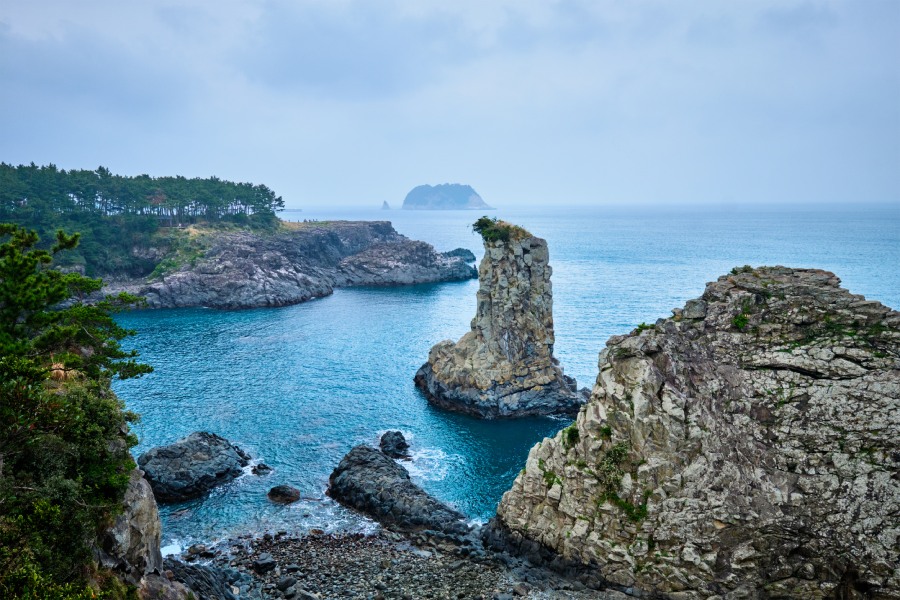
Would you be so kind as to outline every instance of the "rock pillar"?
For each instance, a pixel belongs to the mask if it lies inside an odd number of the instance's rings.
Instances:
[[[449,340],[438,343],[430,351],[427,363],[416,372],[415,381],[431,402],[441,407],[486,418],[496,418],[559,413],[574,413],[586,398],[577,391],[574,379],[565,376],[553,355],[554,338],[552,308],[551,270],[547,243],[522,229],[499,222],[510,234],[507,239],[486,240],[484,257],[479,268],[480,287],[477,293],[477,313],[468,332],[455,344]]]

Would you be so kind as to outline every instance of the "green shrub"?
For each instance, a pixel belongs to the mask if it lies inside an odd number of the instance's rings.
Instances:
[[[562,442],[565,449],[567,450],[577,444],[580,438],[580,435],[576,423],[574,423],[562,431]]]
[[[472,226],[473,231],[481,235],[486,242],[501,241],[507,242],[511,239],[520,239],[530,235],[527,231],[520,227],[494,218],[483,216],[476,221]]]

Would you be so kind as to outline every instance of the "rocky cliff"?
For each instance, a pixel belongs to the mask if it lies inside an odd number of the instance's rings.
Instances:
[[[431,402],[446,408],[489,418],[558,413],[574,413],[585,398],[577,392],[574,380],[565,376],[553,356],[554,339],[552,309],[551,271],[546,241],[516,227],[511,238],[485,241],[485,254],[479,269],[480,286],[477,295],[477,313],[468,332],[455,344],[448,339],[431,348],[427,362],[416,374],[415,381]]]
[[[582,408],[574,425],[532,448],[525,468],[501,502],[489,536],[494,542],[545,559],[569,560],[607,584],[644,592],[644,597],[691,598],[900,598],[900,313],[840,288],[838,278],[827,271],[745,267],[708,285],[702,297],[655,324],[609,340],[599,359],[599,375],[589,403]]]
[[[129,484],[123,500],[123,510],[100,538],[96,553],[101,566],[111,569],[125,582],[136,587],[141,599],[185,600],[191,597],[189,589],[180,582],[171,580],[163,573],[163,560],[160,549],[161,533],[162,529],[157,504],[150,486],[139,469],[134,469],[130,475]]]
[[[185,242],[187,250],[166,259],[173,268],[154,277],[139,281],[112,282],[105,292],[127,291],[145,297],[150,308],[201,306],[225,309],[288,305],[331,294],[335,287],[357,285],[393,285],[463,280],[475,277],[476,271],[459,257],[438,253],[428,244],[408,239],[395,231],[389,222],[339,222],[294,224],[294,228],[268,234],[258,234],[247,231],[222,232],[211,236],[187,231],[198,240]]]

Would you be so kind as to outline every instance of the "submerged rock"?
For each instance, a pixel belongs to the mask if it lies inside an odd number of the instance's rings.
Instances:
[[[554,336],[552,311],[551,270],[546,242],[517,227],[499,223],[512,231],[509,239],[485,240],[485,254],[479,269],[480,286],[477,295],[477,312],[470,329],[456,344],[448,339],[432,347],[427,361],[415,375],[415,381],[431,402],[444,408],[487,418],[510,417],[559,413],[574,414],[587,398],[587,392],[578,392],[574,379],[566,377],[553,355]]]
[[[179,502],[200,496],[215,487],[232,480],[242,473],[242,468],[248,464],[250,457],[239,448],[220,436],[205,432],[196,432],[172,444],[151,449],[140,456],[137,462],[144,471],[158,502]]]
[[[431,530],[462,536],[469,531],[463,520],[465,516],[445,505],[411,482],[408,472],[385,454],[373,448],[360,445],[350,450],[330,476],[327,494],[342,504],[366,514],[386,526],[404,532]]]
[[[405,458],[409,456],[407,452],[409,446],[401,431],[387,431],[380,439],[380,450],[386,455],[392,458]]]
[[[280,485],[271,488],[267,494],[268,498],[275,503],[284,504],[289,504],[298,501],[301,496],[300,490],[288,485]]]
[[[900,504],[900,313],[842,289],[834,274],[818,270],[744,267],[708,285],[701,299],[690,301],[676,316],[610,339],[599,357],[599,375],[590,400],[573,425],[532,448],[524,470],[503,498],[487,535],[494,545],[525,552],[533,558],[579,564],[606,584],[685,598],[900,598],[900,569],[897,562]]]

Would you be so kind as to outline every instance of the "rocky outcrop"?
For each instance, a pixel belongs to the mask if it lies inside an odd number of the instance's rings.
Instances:
[[[574,379],[565,376],[553,355],[554,336],[552,310],[551,272],[547,242],[516,227],[508,240],[485,241],[485,254],[479,269],[480,286],[477,295],[477,313],[468,332],[455,344],[448,339],[431,348],[427,363],[415,374],[415,381],[432,403],[445,408],[487,418],[512,417],[540,414],[567,413],[574,414],[587,396],[578,392]]]
[[[408,472],[393,460],[376,449],[360,445],[350,450],[330,476],[327,494],[342,504],[366,514],[389,528],[405,532],[429,530],[455,535],[465,535],[469,529],[463,521],[464,515],[446,506],[411,482]]]
[[[669,598],[900,598],[898,559],[900,523],[900,313],[842,289],[833,273],[814,270],[744,267],[708,285],[702,297],[675,311],[673,317],[609,340],[599,359],[599,375],[589,403],[582,409],[573,425],[531,449],[524,471],[502,499],[489,537],[498,544],[581,564],[608,584]]]
[[[217,486],[232,480],[242,474],[242,468],[248,464],[250,457],[239,448],[220,436],[205,432],[196,432],[169,445],[151,449],[140,456],[137,463],[142,468],[158,502],[179,502],[200,496]]]
[[[381,243],[341,260],[332,279],[334,286],[342,287],[364,285],[403,285],[449,281],[460,281],[470,279],[476,276],[476,270],[461,257],[451,253],[437,253],[431,245],[424,242],[407,240],[403,243]]]
[[[139,469],[134,469],[130,475],[129,484],[123,499],[123,509],[114,522],[100,537],[96,553],[100,566],[113,570],[120,579],[138,589],[138,596],[143,599],[186,600],[189,596],[190,590],[179,582],[171,580],[163,574],[163,560],[160,549],[161,527],[157,504],[149,484]]]
[[[276,233],[260,234],[247,231],[221,232],[212,235],[188,232],[187,250],[166,259],[179,266],[154,279],[112,282],[103,292],[110,293],[125,291],[144,297],[150,308],[201,306],[223,309],[289,305],[332,294],[335,287],[359,285],[393,285],[464,280],[477,276],[475,270],[458,257],[437,253],[431,245],[407,239],[395,231],[389,222],[336,222],[297,223]]]
[[[116,517],[115,521],[100,540],[99,557],[102,566],[114,569],[127,581],[133,585],[138,585],[144,575],[162,569],[162,558],[160,550],[161,528],[157,505],[152,490],[140,469],[134,469],[130,476],[129,483],[123,502],[123,512]]]
[[[404,199],[402,208],[408,210],[443,210],[476,209],[490,210],[493,208],[488,206],[480,196],[471,186],[459,184],[440,184],[435,186],[427,185],[420,185],[411,190]]]
[[[389,457],[396,459],[405,458],[409,456],[408,451],[409,445],[401,431],[387,431],[380,439],[379,447],[382,452]]]

